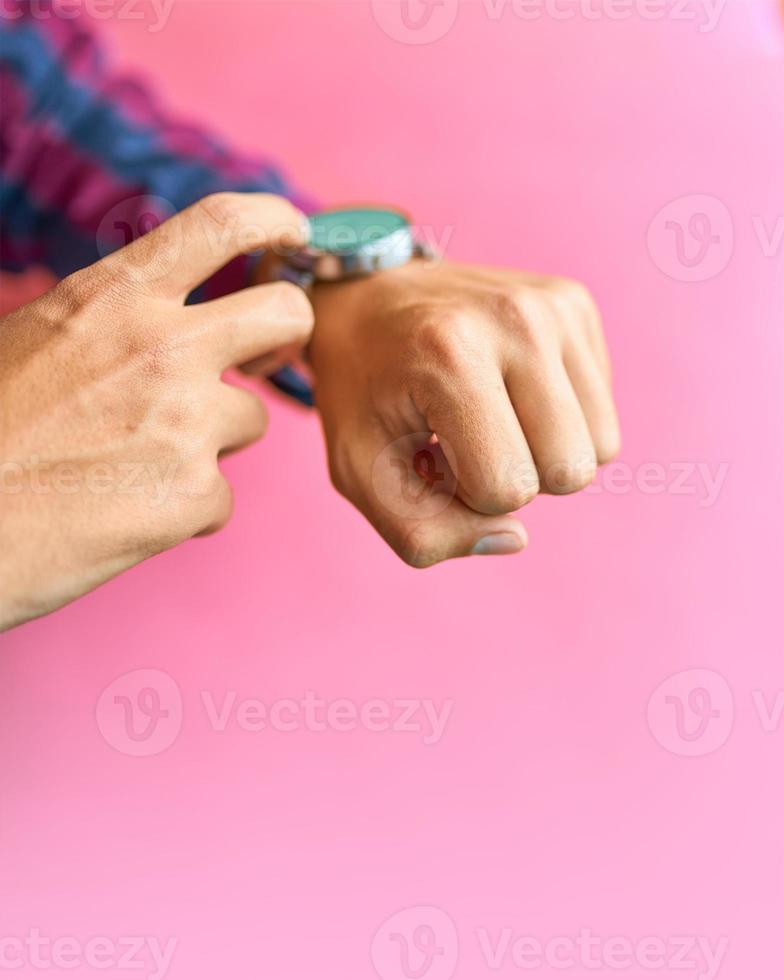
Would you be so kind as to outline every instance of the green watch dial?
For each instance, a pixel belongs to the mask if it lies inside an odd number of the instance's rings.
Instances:
[[[409,221],[404,214],[392,210],[368,208],[352,208],[323,212],[310,217],[311,236],[310,247],[315,250],[336,254],[346,254],[359,253],[368,248],[372,248],[391,236],[409,230]]]

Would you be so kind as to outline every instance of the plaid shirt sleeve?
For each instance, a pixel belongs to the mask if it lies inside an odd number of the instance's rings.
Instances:
[[[290,198],[305,211],[310,204],[295,193],[273,165],[234,153],[205,131],[162,113],[150,92],[135,79],[111,72],[99,43],[78,19],[59,17],[56,2],[4,0],[0,26],[0,268],[17,272],[34,265],[43,266],[61,277],[87,265],[136,235],[205,195],[220,190],[273,192]],[[239,288],[247,282],[248,258],[233,262],[198,292],[203,299]]]

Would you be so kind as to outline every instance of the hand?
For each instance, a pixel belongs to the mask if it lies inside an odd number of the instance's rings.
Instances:
[[[219,455],[244,447],[264,435],[267,414],[257,396],[221,380],[222,371],[293,344],[305,344],[312,329],[312,309],[303,291],[285,283],[250,288],[211,302],[185,307],[185,295],[234,256],[264,246],[303,245],[303,215],[282,199],[266,195],[221,194],[206,198],[127,247],[73,275],[37,300],[0,320],[0,630],[55,609],[142,560],[192,536],[221,528],[230,516],[233,495],[218,467]]]
[[[619,451],[619,427],[611,391],[610,366],[598,312],[587,290],[576,282],[509,271],[415,262],[398,269],[349,282],[317,285],[313,296],[316,324],[311,349],[318,407],[322,416],[334,486],[361,510],[404,561],[419,568],[459,555],[510,553],[526,546],[525,530],[511,514],[540,492],[571,493],[592,481],[597,465],[608,461]]]

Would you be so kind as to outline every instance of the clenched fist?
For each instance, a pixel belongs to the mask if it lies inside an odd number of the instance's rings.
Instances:
[[[561,494],[579,490],[592,481],[597,467],[616,455],[621,440],[611,389],[610,364],[598,311],[588,291],[577,282],[505,270],[416,262],[352,282],[318,285],[312,297],[317,321],[310,351],[334,484],[364,514],[405,562],[418,567],[467,554],[501,554],[520,550],[526,543],[525,531],[512,513],[541,491]]]
[[[255,396],[222,380],[222,372],[234,365],[266,358],[274,363],[276,351],[306,343],[312,328],[312,307],[302,290],[285,283],[253,287],[208,303],[185,307],[186,294],[236,255],[263,247],[303,247],[304,217],[285,200],[267,195],[220,194],[204,199],[129,246],[71,276],[37,300],[0,320],[0,630],[51,611],[136,563],[190,537],[222,527],[231,513],[231,491],[218,467],[219,456],[250,444],[265,434],[265,408]]]

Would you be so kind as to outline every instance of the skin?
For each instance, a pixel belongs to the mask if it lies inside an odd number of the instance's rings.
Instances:
[[[499,270],[417,262],[361,280],[315,287],[310,297],[290,283],[260,284],[210,303],[185,307],[186,294],[236,255],[261,249],[284,253],[304,247],[305,218],[285,200],[269,195],[220,194],[205,199],[125,248],[80,272],[0,321],[0,630],[52,611],[132,566],[195,535],[219,530],[230,517],[233,495],[218,466],[220,457],[262,438],[268,419],[257,397],[227,382],[223,373],[234,365],[260,375],[300,353],[308,341],[333,484],[363,513],[402,559],[417,568],[467,554],[509,554],[526,546],[526,532],[513,513],[539,492],[571,493],[589,484],[599,466],[618,452],[619,428],[611,393],[609,361],[595,304],[585,288],[574,282]]]
[[[0,630],[50,612],[146,558],[196,535],[219,530],[231,516],[232,493],[217,464],[220,456],[262,438],[268,423],[265,408],[255,395],[221,379],[225,369],[308,341],[314,316],[305,293],[286,283],[256,286],[209,303],[185,307],[187,293],[241,251],[303,242],[303,216],[283,199],[266,195],[215,195],[186,210],[138,241],[68,278],[36,301],[1,319],[0,334]]]
[[[521,550],[527,542],[525,530],[512,514],[540,492],[563,494],[578,491],[593,481],[597,466],[610,461],[619,451],[620,431],[611,391],[610,363],[597,308],[585,286],[571,280],[534,276],[512,271],[419,262],[353,282],[318,285],[312,295],[317,322],[310,349],[333,483],[365,516],[404,561],[418,568],[467,554],[503,554]],[[418,496],[412,492],[413,468],[403,477],[405,462],[424,449],[435,456],[422,471],[426,485],[433,472],[443,476]],[[421,432],[424,438],[407,444],[404,436]]]

